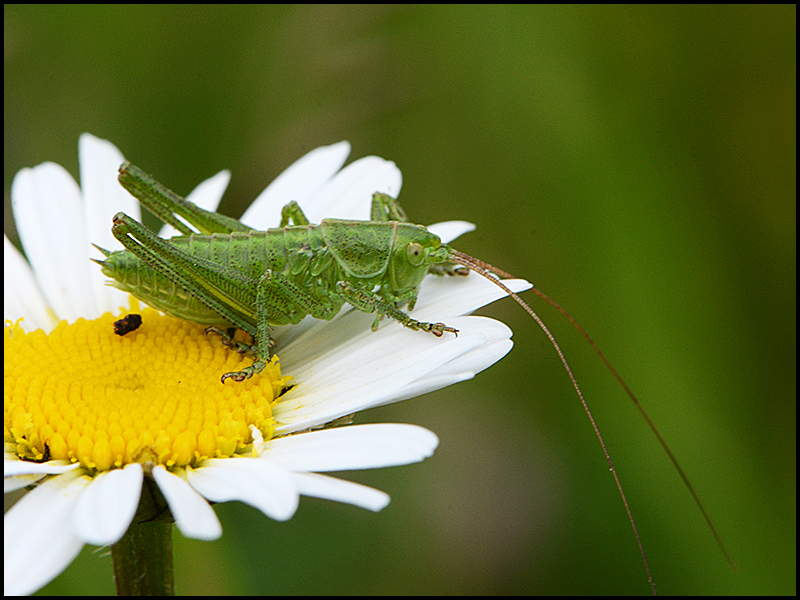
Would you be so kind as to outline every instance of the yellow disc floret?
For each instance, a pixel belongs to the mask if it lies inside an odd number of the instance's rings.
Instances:
[[[26,333],[19,324],[6,324],[4,350],[4,420],[5,450],[24,460],[43,461],[55,459],[81,463],[86,469],[101,471],[120,467],[132,462],[178,467],[193,466],[207,458],[227,457],[247,452],[252,441],[251,425],[267,440],[274,430],[273,405],[291,377],[282,377],[276,356],[260,375],[242,383],[220,384],[220,374],[247,366],[248,359],[206,336],[203,326],[162,315],[151,309],[141,311],[143,325],[121,336],[114,333],[117,316],[107,314],[94,321],[79,320],[72,325],[62,321],[49,335],[40,330]]]

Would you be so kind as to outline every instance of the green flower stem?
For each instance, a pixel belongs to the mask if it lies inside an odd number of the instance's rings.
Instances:
[[[146,477],[136,515],[123,537],[111,548],[113,561],[117,596],[174,596],[173,560],[172,555],[172,519],[168,510],[158,511],[157,506],[164,506],[163,499],[151,479]],[[151,493],[155,490],[155,496]]]

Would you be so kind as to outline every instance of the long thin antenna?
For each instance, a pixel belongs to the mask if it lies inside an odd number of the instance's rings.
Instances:
[[[554,337],[538,315],[517,295],[492,274],[509,278],[513,276],[489,264],[457,251],[451,250],[451,261],[465,266],[493,282],[511,296],[532,316],[548,338],[555,349],[576,391],[601,445],[613,476],[636,538],[647,573],[653,594],[657,594],[655,586],[644,549],[624,492],[605,443],[592,414],[568,363]],[[578,331],[587,341],[595,352],[620,384],[639,411],[663,448],[695,502],[729,565],[733,570],[737,568],[710,517],[693,486],[665,440],[634,393],[589,335],[566,310],[544,293],[534,287],[532,291],[556,308]]]
[[[589,335],[566,310],[544,293],[534,287],[532,291],[549,303],[565,316],[587,341],[620,384],[637,408],[654,434],[669,458],[681,479],[690,493],[731,569],[737,570],[737,565],[730,555],[722,539],[691,482],[653,421],[631,389]]]

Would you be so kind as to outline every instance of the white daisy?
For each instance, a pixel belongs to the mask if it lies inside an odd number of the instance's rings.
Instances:
[[[292,517],[301,494],[345,502],[377,511],[389,503],[386,493],[319,473],[407,464],[430,456],[439,442],[434,434],[420,427],[401,424],[361,425],[309,431],[361,410],[416,396],[470,378],[500,359],[512,346],[510,329],[495,320],[464,315],[506,294],[484,278],[425,278],[413,316],[422,321],[442,321],[460,332],[439,338],[384,320],[376,333],[369,328],[375,316],[347,308],[331,321],[308,319],[296,326],[278,328],[274,335],[280,360],[246,383],[220,385],[219,374],[245,366],[248,361],[203,334],[202,327],[138,308],[136,302],[108,285],[90,256],[101,258],[89,244],[118,249],[110,230],[112,215],[121,210],[138,219],[140,206],[115,180],[122,154],[110,143],[84,133],[79,142],[81,186],[60,166],[49,162],[17,173],[11,191],[16,224],[28,261],[5,239],[4,263],[5,365],[5,492],[39,483],[6,514],[4,522],[5,593],[32,593],[61,573],[85,544],[113,545],[123,537],[139,506],[143,483],[154,481],[183,535],[208,540],[221,536],[221,527],[208,501],[242,500],[278,521]],[[328,217],[368,220],[372,192],[399,195],[402,174],[392,162],[369,156],[342,168],[351,148],[347,142],[315,149],[286,170],[256,200],[240,220],[261,230],[279,224],[281,206],[296,199],[312,223]],[[201,184],[186,198],[206,209],[215,210],[231,175],[225,170]],[[124,337],[114,336],[111,323],[125,312],[142,312],[146,326]],[[446,242],[474,227],[470,223],[452,222],[430,227]],[[516,292],[530,287],[526,281],[506,281]],[[292,377],[296,385],[285,392]]]

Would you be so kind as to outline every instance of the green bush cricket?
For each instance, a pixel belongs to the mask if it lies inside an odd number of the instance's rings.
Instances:
[[[373,194],[370,221],[326,219],[312,225],[294,201],[284,206],[279,227],[260,232],[236,220],[198,207],[173,192],[127,161],[119,169],[119,182],[158,218],[176,228],[182,235],[166,240],[122,212],[114,215],[112,232],[126,250],[112,252],[98,247],[105,259],[97,262],[112,285],[168,314],[209,326],[207,330],[221,335],[225,344],[255,356],[253,365],[242,370],[223,374],[221,380],[241,382],[263,371],[270,356],[270,326],[297,324],[307,315],[330,321],[346,302],[365,313],[377,312],[373,330],[384,315],[407,327],[439,336],[459,333],[444,323],[418,322],[401,309],[413,310],[423,278],[428,274],[458,276],[476,272],[504,290],[534,318],[556,350],[600,442],[639,546],[652,590],[656,591],[644,549],[625,495],[600,431],[560,346],[537,314],[496,276],[512,278],[502,270],[450,248],[424,227],[410,223],[397,201],[382,192]],[[531,289],[563,314],[583,336],[630,397],[661,444],[696,503],[729,564],[734,564],[690,481],[639,400],[584,329],[562,307],[536,288]],[[234,341],[230,327],[242,329],[255,339],[253,346]]]

